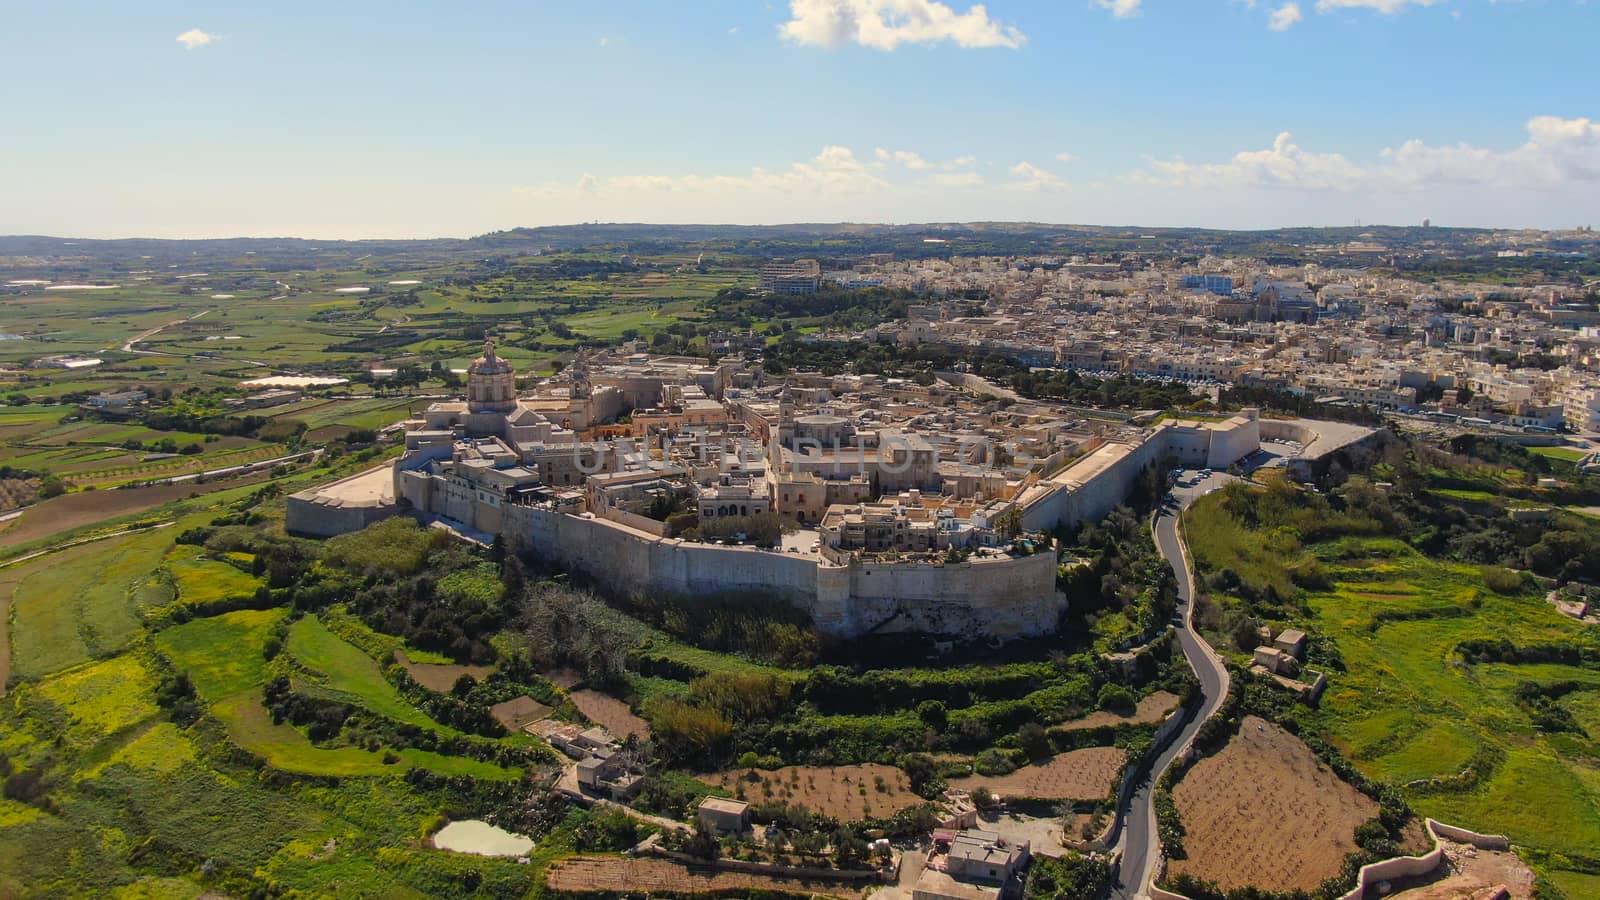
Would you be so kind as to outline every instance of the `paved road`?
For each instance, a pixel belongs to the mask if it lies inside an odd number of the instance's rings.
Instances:
[[[1228,675],[1219,657],[1193,630],[1193,573],[1178,534],[1176,509],[1165,507],[1154,524],[1154,536],[1158,550],[1173,567],[1177,576],[1180,622],[1176,633],[1186,658],[1198,678],[1203,701],[1200,710],[1177,733],[1135,787],[1124,810],[1124,825],[1118,842],[1122,863],[1111,896],[1115,900],[1125,900],[1145,896],[1161,851],[1153,802],[1154,785],[1180,752],[1186,748],[1203,723],[1219,709],[1227,691]],[[1219,473],[1193,486],[1176,488],[1173,494],[1181,508],[1187,508],[1196,498],[1228,481],[1230,477]],[[1195,473],[1185,472],[1181,479],[1189,480]]]

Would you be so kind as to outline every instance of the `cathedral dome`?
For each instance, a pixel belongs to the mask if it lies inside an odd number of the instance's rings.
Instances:
[[[476,359],[469,368],[468,375],[488,375],[509,374],[513,371],[509,362],[496,355],[493,341],[486,341],[484,345],[484,355]]]

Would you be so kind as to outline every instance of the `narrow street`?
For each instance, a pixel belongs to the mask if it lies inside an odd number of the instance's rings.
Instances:
[[[1139,780],[1118,815],[1124,820],[1117,847],[1121,852],[1121,865],[1110,895],[1117,900],[1145,897],[1161,851],[1154,805],[1154,789],[1162,774],[1191,742],[1203,723],[1218,711],[1227,692],[1228,674],[1219,656],[1193,629],[1194,575],[1178,529],[1178,514],[1200,497],[1234,479],[1220,472],[1202,480],[1195,471],[1184,471],[1178,479],[1191,485],[1173,489],[1176,505],[1162,507],[1152,528],[1157,549],[1174,569],[1178,587],[1178,621],[1174,623],[1181,648],[1199,681],[1202,700],[1200,709],[1170,741]]]

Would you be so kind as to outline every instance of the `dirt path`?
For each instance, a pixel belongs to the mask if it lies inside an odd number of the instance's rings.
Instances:
[[[147,340],[169,327],[173,327],[200,318],[213,310],[207,309],[185,318],[176,320],[140,333],[128,339],[120,348],[122,352],[143,355],[174,356],[180,355],[160,351],[140,350],[135,348],[136,344]]]

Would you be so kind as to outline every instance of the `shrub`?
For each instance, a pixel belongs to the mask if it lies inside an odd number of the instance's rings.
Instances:
[[[984,751],[977,756],[974,762],[974,767],[978,774],[993,777],[1002,776],[1013,772],[1016,768],[1007,755],[997,749],[990,749]]]
[[[1520,574],[1512,570],[1499,566],[1486,566],[1481,569],[1483,579],[1487,587],[1497,593],[1504,595],[1513,595],[1521,592],[1523,588],[1523,580]]]
[[[1123,686],[1109,683],[1101,688],[1098,697],[1098,705],[1101,710],[1125,712],[1131,711],[1136,708],[1137,700],[1133,693]]]

